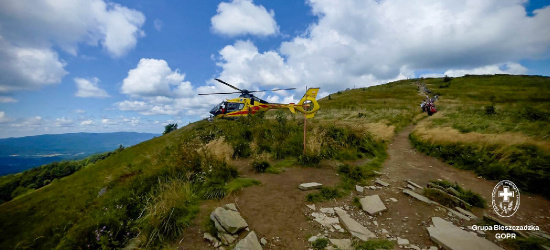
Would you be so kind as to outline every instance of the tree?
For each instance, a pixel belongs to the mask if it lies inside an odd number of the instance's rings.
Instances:
[[[165,132],[164,130],[163,135],[166,134],[167,134],[173,131],[178,129],[178,127],[177,123],[173,123],[175,124],[169,124],[165,126]]]

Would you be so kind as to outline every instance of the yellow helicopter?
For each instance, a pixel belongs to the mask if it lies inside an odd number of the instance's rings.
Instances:
[[[320,107],[316,99],[316,97],[319,91],[319,88],[309,88],[298,103],[281,104],[279,103],[270,103],[255,96],[251,93],[258,92],[278,91],[287,90],[292,90],[296,88],[265,90],[257,90],[251,91],[244,89],[240,89],[230,84],[219,79],[214,79],[238,91],[236,92],[210,93],[198,95],[234,94],[239,92],[240,94],[239,98],[229,99],[222,102],[214,107],[210,112],[214,117],[223,118],[237,118],[268,111],[270,109],[289,109],[292,113],[296,113],[298,111],[305,114],[306,118],[313,118],[315,114]]]

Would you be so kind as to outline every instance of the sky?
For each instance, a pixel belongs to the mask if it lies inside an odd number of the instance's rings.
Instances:
[[[252,90],[293,87],[297,90],[262,94],[258,96],[272,102],[293,102],[301,97],[306,87],[321,87],[320,97],[346,88],[378,85],[396,80],[420,77],[461,76],[465,74],[507,74],[550,75],[550,2],[545,0],[314,0],[300,1],[236,0],[214,1],[136,0],[107,1],[103,0],[1,0],[0,5],[0,138],[59,133],[127,131],[161,133],[167,123],[178,123],[180,127],[208,116],[208,110],[226,98],[237,96],[199,96],[198,93],[225,92],[233,90],[213,80],[219,78],[240,88]]]

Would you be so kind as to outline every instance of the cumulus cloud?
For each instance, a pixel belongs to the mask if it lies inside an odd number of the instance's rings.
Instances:
[[[102,89],[98,87],[99,79],[95,77],[90,79],[78,78],[74,78],[77,87],[77,91],[74,96],[81,97],[96,97],[101,98],[110,97],[105,90]]]
[[[93,120],[85,120],[81,122],[80,125],[83,126],[88,126],[93,125],[95,124]]]
[[[11,121],[11,119],[6,116],[4,111],[0,111],[0,123],[6,123]]]
[[[84,110],[80,109],[76,109],[74,112],[77,114],[84,114],[87,112]]]
[[[304,85],[321,87],[326,92],[356,86],[367,86],[415,76],[416,71],[448,72],[462,75],[461,69],[471,69],[467,72],[494,72],[525,73],[525,68],[517,63],[521,59],[549,58],[550,52],[550,7],[535,10],[533,16],[527,16],[522,0],[496,0],[480,1],[474,0],[444,1],[421,0],[412,2],[407,0],[343,0],[339,1],[311,0],[307,2],[318,19],[304,34],[282,43],[278,50],[261,52],[249,41],[239,41],[220,50],[217,64],[223,69],[219,76],[232,82],[241,82],[246,86]]]
[[[221,2],[218,6],[216,15],[211,18],[212,30],[216,33],[230,36],[247,35],[245,34],[264,36],[276,34],[280,31],[274,18],[275,15],[273,10],[268,11],[261,5],[255,5],[252,0],[233,0],[230,2]]]
[[[69,127],[74,125],[74,122],[70,119],[63,117],[56,119],[54,125],[57,127]]]
[[[162,96],[166,97],[173,96],[184,96],[192,94],[192,87],[190,82],[184,81],[185,75],[180,73],[178,69],[172,71],[167,62],[163,60],[142,58],[135,69],[132,69],[128,72],[128,76],[123,80],[123,84],[121,88],[122,93],[134,96],[143,97],[149,97]]]
[[[453,69],[445,71],[443,74],[426,74],[421,76],[426,77],[444,77],[442,76],[458,77],[463,76],[468,74],[471,75],[499,74],[506,74],[519,75],[527,73],[528,69],[517,63],[507,63],[499,65],[489,65],[477,68],[469,69]]]
[[[119,4],[97,0],[73,1],[69,0],[51,1],[28,1],[6,0],[0,2],[0,57],[0,93],[36,89],[43,85],[59,83],[68,72],[64,69],[66,63],[58,57],[58,53],[52,48],[59,48],[73,55],[77,55],[79,43],[94,46],[100,45],[111,57],[120,57],[136,46],[137,39],[145,34],[141,28],[146,19],[141,12],[127,8]]]

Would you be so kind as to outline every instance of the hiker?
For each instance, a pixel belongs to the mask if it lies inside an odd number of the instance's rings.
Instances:
[[[425,109],[426,103],[424,100],[420,105],[422,113],[423,112],[425,112]]]

